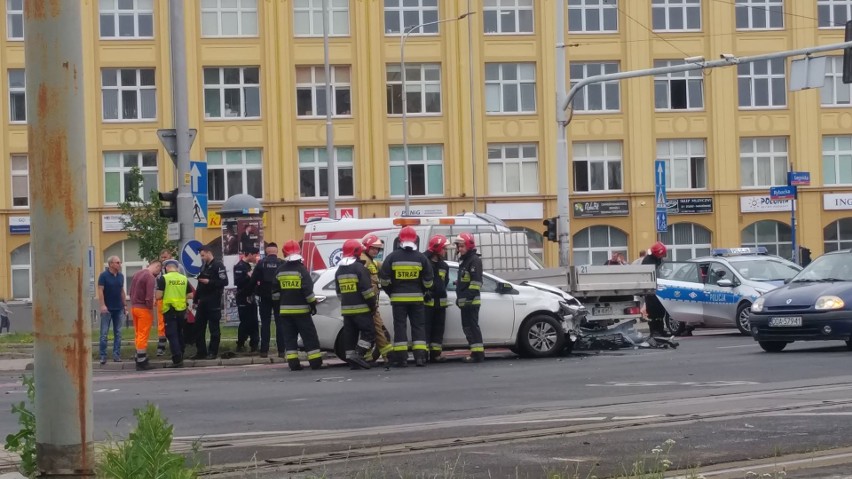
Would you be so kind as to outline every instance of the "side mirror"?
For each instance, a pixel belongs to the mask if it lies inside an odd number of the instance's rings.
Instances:
[[[327,298],[326,296],[318,295],[314,297],[315,298],[318,304],[324,302]]]
[[[509,283],[501,283],[499,287],[498,288],[498,293],[501,294],[509,294],[514,290],[513,286]]]
[[[789,284],[792,280],[794,278],[785,278],[783,282],[785,284]]]
[[[733,287],[733,282],[729,279],[721,279],[717,281],[717,286],[727,288]]]

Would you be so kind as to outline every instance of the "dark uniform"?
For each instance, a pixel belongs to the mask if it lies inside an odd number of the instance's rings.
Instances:
[[[460,257],[456,288],[457,296],[456,304],[461,309],[461,318],[463,331],[469,344],[471,360],[477,362],[484,359],[484,346],[481,331],[479,326],[480,294],[482,283],[482,261],[473,247]]]
[[[389,254],[384,261],[379,274],[383,288],[389,294],[392,306],[394,331],[392,361],[396,366],[405,367],[408,353],[407,324],[410,320],[415,359],[425,361],[428,351],[426,340],[424,310],[424,294],[433,286],[433,274],[429,260],[421,253],[413,249],[398,249]]]
[[[252,273],[252,282],[257,286],[255,291],[259,299],[260,325],[260,351],[262,355],[268,354],[270,342],[270,326],[271,318],[274,318],[276,326],[276,346],[281,357],[283,353],[283,344],[284,344],[279,316],[279,300],[276,274],[284,262],[275,255],[268,255],[259,262]]]
[[[311,316],[316,313],[316,299],[313,292],[314,285],[310,274],[300,260],[283,262],[276,275],[277,283],[276,293],[280,295],[279,321],[281,334],[286,358],[291,370],[297,370],[301,369],[298,353],[298,336],[302,337],[304,347],[312,369],[319,369],[322,365],[322,355],[320,348],[318,336]],[[282,344],[278,343],[279,352]]]
[[[346,358],[354,368],[361,367],[369,367],[362,361],[365,354],[372,349],[377,332],[373,322],[373,312],[378,308],[378,298],[371,281],[371,275],[365,266],[357,261],[350,264],[340,264],[336,273],[336,290],[341,302],[341,312],[344,323],[344,339]]]
[[[429,255],[435,277],[431,291],[431,297],[430,301],[425,302],[425,324],[426,338],[429,344],[430,358],[433,360],[437,359],[442,354],[442,345],[445,328],[446,310],[448,306],[447,293],[447,286],[449,282],[449,266],[443,259],[433,253],[426,253]]]
[[[166,335],[172,356],[172,365],[182,365],[184,345],[183,328],[186,320],[187,304],[187,295],[192,291],[186,276],[177,272],[169,272],[157,278],[157,290],[163,292],[161,307]]]
[[[194,298],[197,305],[195,316],[195,326],[196,358],[217,357],[218,353],[220,340],[220,323],[222,315],[222,297],[224,289],[228,284],[227,272],[222,262],[217,259],[214,259],[208,263],[203,264],[197,278],[210,280],[206,285],[199,281]],[[209,349],[206,343],[206,331],[209,326],[210,338]]]
[[[666,312],[665,308],[655,294],[645,296],[645,303],[646,313],[649,319],[649,331],[651,335],[664,335],[665,333],[663,322]],[[647,254],[642,261],[642,265],[654,265],[658,271],[664,260],[651,254]]]
[[[244,260],[240,260],[234,267],[234,281],[237,289],[235,297],[238,309],[239,321],[237,344],[238,351],[244,349],[246,340],[248,339],[251,352],[257,351],[259,342],[258,331],[258,310],[255,302],[254,295],[255,284],[251,280],[252,265]]]

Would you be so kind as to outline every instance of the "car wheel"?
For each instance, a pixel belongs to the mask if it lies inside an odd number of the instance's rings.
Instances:
[[[335,342],[334,347],[334,352],[337,357],[341,360],[346,361],[346,355],[344,341],[344,333],[342,329],[338,335]]]
[[[669,333],[675,336],[681,336],[685,333],[687,328],[685,323],[672,318],[667,312],[664,319],[664,326]]]
[[[764,351],[772,353],[776,353],[780,352],[784,350],[788,343],[787,342],[769,341],[758,341],[759,345]]]
[[[750,310],[751,304],[749,303],[743,303],[738,307],[736,315],[736,324],[737,328],[742,334],[747,336],[751,336],[750,324],[749,323]]]
[[[558,354],[565,346],[565,334],[560,323],[552,317],[545,315],[538,315],[527,319],[522,325],[519,332],[519,345],[525,356],[538,358],[552,356]]]

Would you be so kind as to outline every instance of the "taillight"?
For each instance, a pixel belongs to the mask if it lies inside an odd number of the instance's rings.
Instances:
[[[629,307],[624,309],[624,314],[629,315],[637,315],[641,313],[641,311],[640,307],[636,306],[632,307]]]

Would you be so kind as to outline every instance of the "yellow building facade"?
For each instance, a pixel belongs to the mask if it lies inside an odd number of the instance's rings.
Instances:
[[[556,214],[555,0],[329,0],[333,89],[334,142],[337,149],[337,207],[361,219],[399,214],[403,203],[400,32],[407,26],[442,21],[411,33],[405,43],[408,102],[407,130],[413,210],[437,213],[486,212],[501,218],[514,227],[542,232],[542,219]],[[658,159],[666,161],[670,228],[662,237],[679,260],[711,248],[758,244],[787,256],[791,250],[789,204],[768,201],[768,186],[784,184],[787,168],[810,172],[811,186],[800,188],[797,240],[816,254],[852,244],[852,106],[849,85],[841,85],[839,56],[828,60],[825,88],[789,92],[790,61],[719,68],[677,77],[647,77],[585,89],[576,102],[570,126],[572,231],[574,263],[600,263],[614,252],[625,251],[630,259],[656,240],[653,164]],[[199,130],[191,151],[193,160],[207,161],[211,213],[232,193],[250,193],[261,198],[267,211],[265,237],[279,242],[300,237],[306,218],[326,213],[325,115],[321,0],[195,0],[186,2],[190,126]],[[130,274],[143,265],[116,216],[130,166],[141,167],[148,186],[170,191],[176,182],[172,163],[155,132],[172,126],[167,3],[162,0],[82,0],[88,161],[89,221],[96,262],[117,253]],[[566,0],[566,52],[570,77],[648,68],[695,57],[718,58],[723,52],[741,56],[841,42],[845,20],[852,17],[852,0]],[[0,120],[0,297],[30,297],[27,144],[22,0],[2,0]],[[207,243],[220,237],[214,219],[210,228],[198,228],[195,236]],[[556,263],[555,245],[545,243],[544,259]]]

